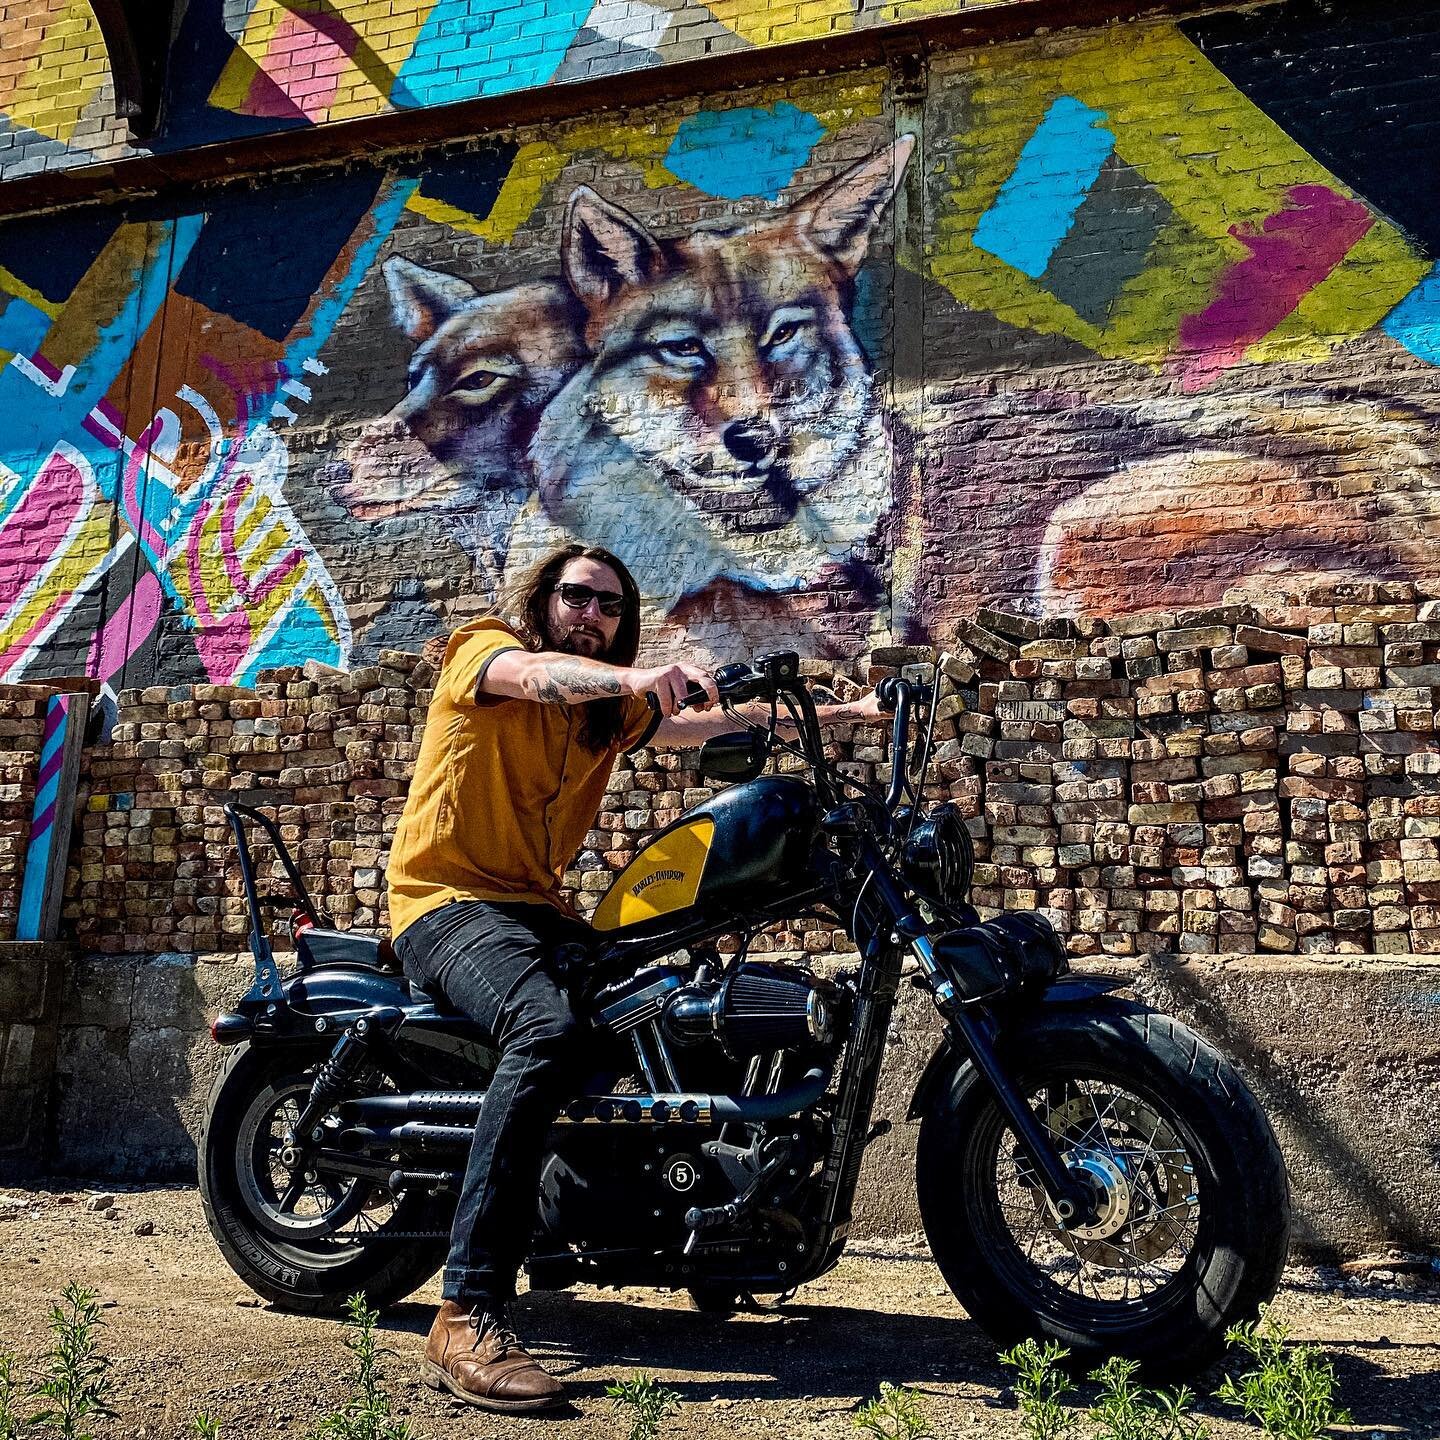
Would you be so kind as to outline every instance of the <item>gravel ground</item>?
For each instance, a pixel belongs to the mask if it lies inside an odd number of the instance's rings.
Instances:
[[[489,1416],[421,1387],[415,1368],[439,1292],[436,1281],[383,1317],[386,1374],[397,1412],[424,1437],[540,1436],[624,1440],[626,1429],[603,1394],[607,1383],[644,1370],[680,1393],[684,1408],[662,1433],[699,1439],[854,1437],[853,1412],[886,1379],[920,1391],[937,1437],[1019,1437],[1019,1417],[992,1345],[951,1298],[921,1241],[858,1246],[838,1268],[778,1310],[718,1319],[695,1313],[681,1294],[586,1289],[521,1298],[517,1324],[547,1367],[566,1381],[572,1404],[544,1420]],[[95,1287],[105,1303],[104,1351],[113,1358],[115,1419],[96,1424],[95,1438],[185,1436],[198,1409],[220,1417],[223,1437],[303,1437],[348,1395],[349,1359],[338,1322],[289,1315],[264,1306],[228,1270],[208,1235],[193,1188],[112,1189],[113,1205],[92,1209],[97,1192],[55,1186],[0,1193],[0,1344],[33,1363],[45,1346],[47,1312],[68,1280]],[[1334,1270],[1296,1269],[1289,1273],[1276,1307],[1298,1338],[1320,1342],[1331,1352],[1359,1436],[1440,1437],[1440,1293],[1432,1277],[1384,1270],[1346,1281]],[[1205,1407],[1214,1440],[1259,1435],[1209,1402]]]

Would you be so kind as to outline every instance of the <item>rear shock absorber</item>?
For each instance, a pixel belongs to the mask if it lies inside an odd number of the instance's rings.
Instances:
[[[316,1126],[336,1100],[348,1090],[370,1057],[372,1040],[377,1031],[382,1034],[400,1019],[400,1012],[387,1007],[356,1020],[341,1036],[331,1053],[320,1065],[307,1102],[286,1143],[307,1150],[322,1138]]]

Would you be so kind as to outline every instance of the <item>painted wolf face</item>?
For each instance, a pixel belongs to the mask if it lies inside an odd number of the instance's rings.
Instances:
[[[395,324],[417,345],[409,363],[408,392],[388,414],[370,424],[345,454],[351,471],[336,495],[357,518],[372,520],[425,509],[447,514],[472,553],[494,560],[520,505],[532,488],[522,460],[541,410],[581,361],[580,310],[567,287],[550,281],[528,284],[482,296],[468,282],[394,256],[384,264]]]
[[[867,363],[849,323],[852,282],[864,261],[874,227],[893,195],[914,143],[909,136],[846,171],[781,212],[740,223],[705,225],[676,240],[658,241],[634,215],[581,186],[569,200],[562,244],[564,278],[586,312],[584,335],[590,357],[546,407],[530,449],[544,515],[564,530],[616,551],[634,572],[647,598],[668,608],[681,597],[723,577],[766,592],[812,585],[826,567],[843,563],[872,534],[889,501],[891,451]],[[536,543],[544,523],[537,513],[528,519]]]

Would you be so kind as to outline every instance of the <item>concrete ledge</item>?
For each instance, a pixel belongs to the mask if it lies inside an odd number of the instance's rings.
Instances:
[[[1161,958],[1121,969],[1138,997],[1185,1020],[1225,1051],[1252,1083],[1276,1126],[1291,1170],[1298,1249],[1315,1256],[1352,1256],[1393,1244],[1440,1250],[1440,962],[1410,957],[1245,957]],[[73,955],[63,947],[0,947],[0,1026],[26,1026],[22,1015],[47,1015],[52,1039],[32,1046],[25,1078],[5,1105],[30,1104],[18,1153],[34,1170],[129,1179],[190,1178],[208,1087],[222,1057],[207,1035],[209,1018],[248,988],[253,969],[247,956],[167,954],[142,957]],[[857,1234],[894,1235],[921,1229],[912,1180],[916,1127],[903,1121],[915,1084],[940,1035],[929,999],[906,985],[891,1029],[877,1112],[895,1125],[866,1155],[856,1219]],[[35,1128],[36,1100],[48,1096],[48,1127]],[[37,991],[36,968],[48,976]]]
[[[1289,1169],[1295,1213],[1294,1244],[1300,1253],[1320,1258],[1365,1254],[1392,1244],[1431,1251],[1440,1247],[1440,962],[1416,958],[1236,956],[1195,959],[1155,957],[1140,965],[1084,966],[1129,977],[1134,996],[1185,1021],[1225,1052],[1254,1088],[1277,1130]],[[916,1126],[903,1123],[910,1096],[940,1032],[928,997],[906,988],[892,1030],[876,1117],[892,1119],[894,1130],[874,1144],[865,1162],[855,1225],[866,1233],[905,1233],[921,1228],[912,1183]]]

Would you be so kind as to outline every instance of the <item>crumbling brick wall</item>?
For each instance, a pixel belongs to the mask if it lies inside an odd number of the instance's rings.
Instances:
[[[1254,595],[1205,609],[1134,614],[1106,622],[1039,621],[992,609],[956,623],[945,663],[963,693],[942,700],[928,799],[955,801],[977,842],[974,900],[984,910],[1043,909],[1078,956],[1156,953],[1440,953],[1440,751],[1436,739],[1440,606],[1404,583],[1344,582],[1286,595]],[[416,753],[434,675],[417,656],[386,651],[380,664],[339,676],[274,671],[253,688],[183,686],[124,693],[112,744],[90,751],[65,913],[77,939],[102,951],[241,950],[247,920],[221,805],[230,797],[272,808],[313,892],[341,927],[385,926],[384,867]],[[592,908],[646,836],[710,794],[690,752],[643,752],[615,769],[603,807],[565,883],[582,912]],[[837,671],[833,662],[806,662],[814,681],[845,697],[901,666],[934,664],[930,648],[891,647]],[[887,780],[883,727],[859,726],[833,736],[833,752],[855,780]],[[760,949],[823,951],[846,945],[834,926],[812,921],[761,940]]]

